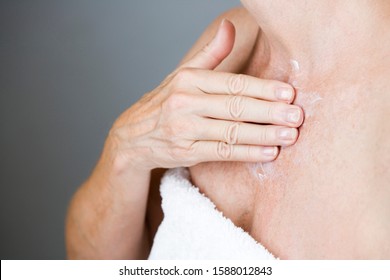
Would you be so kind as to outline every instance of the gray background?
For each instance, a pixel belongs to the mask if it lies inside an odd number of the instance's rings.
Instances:
[[[106,134],[116,117],[145,93],[155,87],[175,66],[208,24],[221,12],[239,4],[239,0],[148,0],[120,1],[72,0],[60,1],[38,0],[34,1],[0,0],[0,225],[0,259],[65,259],[64,238],[64,220],[68,203],[75,190],[87,177],[99,156]]]

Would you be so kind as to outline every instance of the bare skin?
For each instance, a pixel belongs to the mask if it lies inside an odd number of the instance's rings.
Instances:
[[[203,154],[189,162],[182,161],[185,156],[167,162],[162,152],[153,162],[145,161],[151,154],[117,153],[120,141],[111,132],[95,171],[75,196],[70,207],[67,222],[67,249],[69,258],[147,258],[154,233],[162,217],[159,205],[158,185],[162,170],[151,179],[151,170],[158,167],[190,166],[192,181],[216,204],[218,208],[238,226],[243,228],[280,258],[390,258],[390,207],[389,168],[390,164],[389,89],[389,64],[388,4],[384,1],[376,1],[372,7],[368,1],[280,1],[242,1],[251,15],[244,9],[236,9],[223,14],[206,31],[183,61],[184,66],[211,40],[223,18],[233,21],[237,31],[234,48],[214,69],[221,72],[246,74],[253,77],[271,79],[294,84],[297,90],[294,103],[303,107],[306,115],[297,144],[281,150],[276,161],[259,165],[274,158],[239,158],[237,154],[226,153],[224,158],[207,159]],[[262,133],[252,131],[248,135],[258,135],[259,157],[262,144],[290,146],[295,143],[296,137],[286,144],[276,137],[276,133]],[[140,102],[119,117],[116,128],[132,123],[142,111],[133,108],[144,108]],[[279,121],[255,119],[259,123],[286,125],[280,122],[280,114],[268,110],[269,116],[279,116]],[[158,96],[159,91],[154,90],[152,96]],[[228,29],[225,37],[232,36]],[[236,146],[227,146],[234,150]]]
[[[390,34],[388,30],[390,10],[388,2],[375,2],[337,1],[272,1],[241,1],[252,14],[246,16],[253,19],[253,24],[262,27],[254,44],[248,48],[252,54],[241,71],[246,74],[264,78],[278,79],[295,85],[298,93],[294,103],[303,107],[306,116],[297,144],[281,150],[278,160],[266,164],[240,163],[203,163],[190,168],[192,180],[217,206],[228,217],[238,226],[242,227],[278,257],[287,259],[360,258],[390,258],[390,175],[388,171],[390,164],[390,82]],[[279,14],[280,21],[271,15]],[[202,39],[207,40],[207,32]]]
[[[214,70],[225,61],[229,54],[235,57],[241,50],[240,43],[233,49],[235,38],[235,29],[232,23],[223,20],[214,38],[210,38],[206,46],[184,62],[157,87],[118,117],[110,132],[98,164],[88,179],[79,189],[72,200],[67,217],[66,234],[68,258],[84,258],[123,259],[146,258],[151,247],[151,241],[161,216],[154,191],[149,195],[150,184],[155,185],[151,173],[158,168],[170,168],[182,166],[192,166],[202,162],[219,161],[268,162],[274,160],[278,153],[278,145],[289,146],[296,142],[298,135],[297,128],[303,123],[303,113],[300,107],[290,104],[295,96],[294,87],[281,81],[260,79],[252,76]],[[146,216],[148,204],[150,215]],[[248,55],[241,56],[243,62]]]

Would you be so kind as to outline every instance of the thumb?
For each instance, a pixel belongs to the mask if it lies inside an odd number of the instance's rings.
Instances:
[[[200,68],[212,70],[218,66],[232,51],[235,39],[235,29],[234,24],[227,20],[225,18],[221,23],[215,36],[209,44],[196,54],[188,61],[181,66],[185,67],[196,68]]]

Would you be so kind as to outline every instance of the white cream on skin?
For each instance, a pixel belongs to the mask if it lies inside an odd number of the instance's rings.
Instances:
[[[313,117],[319,106],[323,98],[318,92],[305,91],[300,85],[299,79],[302,75],[302,71],[299,62],[291,58],[290,62],[289,77],[288,83],[294,86],[296,93],[296,97],[293,103],[303,108],[305,115],[305,119],[304,123],[300,129],[301,130],[308,124],[314,125],[317,121]],[[274,161],[269,163],[254,163],[248,164],[248,168],[250,168],[251,172],[259,181],[260,184],[265,186],[264,181],[269,179],[276,180],[288,176],[288,170],[284,170],[283,174],[280,170],[276,171],[276,165]],[[301,162],[303,158],[308,159],[315,156],[311,153],[310,144],[304,139],[299,139],[299,146],[300,152],[293,157],[293,162],[297,164]],[[281,147],[280,153],[291,152],[290,147]]]

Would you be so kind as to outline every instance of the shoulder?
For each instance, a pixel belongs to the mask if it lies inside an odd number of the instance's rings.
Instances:
[[[230,21],[234,24],[236,31],[236,38],[234,47],[232,52],[218,68],[219,71],[239,72],[241,68],[243,68],[251,54],[256,42],[259,31],[259,27],[253,18],[245,8],[241,7],[237,7],[227,11],[218,16],[206,29],[182,60],[182,63],[190,58],[212,40],[218,29],[219,25],[224,18]]]

